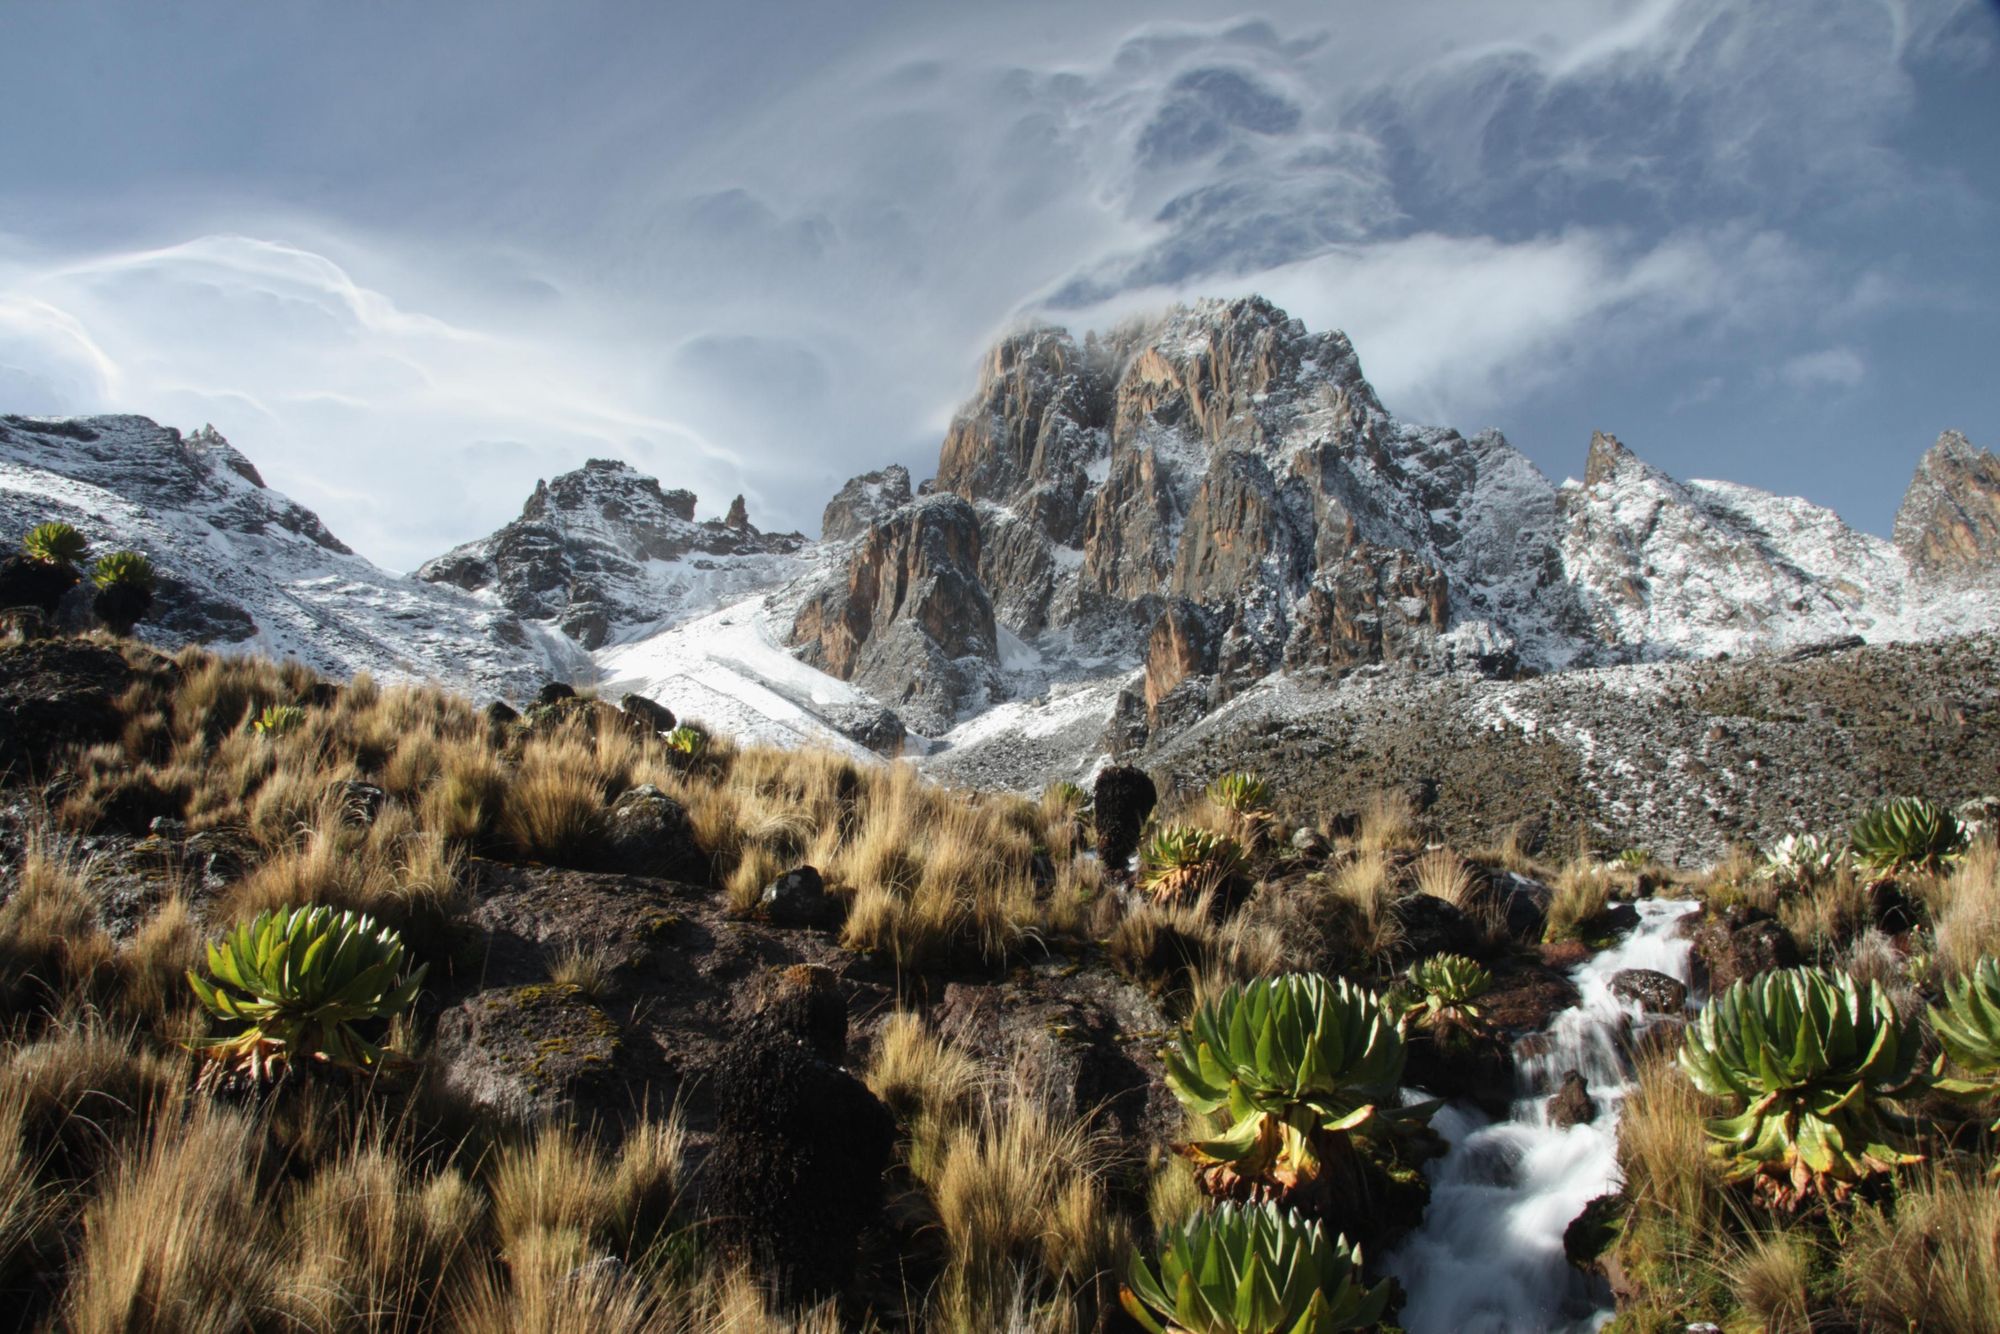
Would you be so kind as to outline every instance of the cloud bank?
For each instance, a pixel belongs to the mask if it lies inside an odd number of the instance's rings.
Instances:
[[[988,339],[1029,318],[1095,326],[1184,297],[1262,291],[1315,327],[1344,327],[1393,411],[1471,429],[1497,422],[1552,473],[1573,470],[1588,410],[1670,470],[1803,490],[1879,530],[1916,450],[1940,427],[2000,428],[1991,392],[1904,384],[1975,417],[1944,422],[1905,402],[1840,422],[1794,415],[1832,395],[1867,396],[1913,319],[1960,339],[2000,286],[1987,246],[1995,185],[1936,122],[1933,89],[1992,82],[1992,13],[1971,0],[1459,4],[1287,5],[1236,18],[1124,6],[880,7],[856,22],[804,7],[769,28],[607,3],[560,27],[515,8],[349,16],[337,33],[305,33],[283,15],[141,43],[47,20],[45,58],[92,43],[105,73],[90,89],[36,88],[95,127],[148,117],[158,162],[79,140],[0,186],[1,410],[141,412],[184,427],[212,421],[354,546],[403,568],[507,518],[536,480],[593,456],[621,456],[721,508],[741,489],[764,526],[815,528],[818,506],[842,477],[895,459],[923,471]],[[120,61],[187,61],[192,106],[115,105]],[[283,101],[218,67],[297,65]],[[1816,435],[1816,468],[1801,470],[1791,432]],[[255,112],[271,122],[253,144],[228,116]],[[350,65],[380,91],[355,108]],[[1774,442],[1745,468],[1742,432]],[[1895,414],[1908,435],[1867,439]]]

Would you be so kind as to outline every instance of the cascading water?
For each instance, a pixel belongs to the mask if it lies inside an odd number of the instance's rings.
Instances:
[[[1612,1315],[1601,1285],[1574,1271],[1563,1255],[1563,1231],[1591,1199],[1616,1187],[1616,1129],[1619,1110],[1631,1087],[1628,1064],[1620,1052],[1620,1032],[1647,1022],[1637,1006],[1614,997],[1608,980],[1623,968],[1648,968],[1687,981],[1689,946],[1678,934],[1679,920],[1698,905],[1658,900],[1638,903],[1639,923],[1622,942],[1580,965],[1571,974],[1582,999],[1552,1020],[1540,1055],[1518,1061],[1517,1097],[1509,1120],[1494,1124],[1472,1109],[1450,1104],[1436,1113],[1432,1124],[1449,1142],[1449,1152],[1431,1168],[1432,1194],[1422,1227],[1385,1261],[1410,1296],[1400,1321],[1411,1334],[1522,1334],[1594,1330]],[[1599,1108],[1595,1121],[1562,1129],[1550,1123],[1545,1104],[1568,1069],[1581,1071]]]

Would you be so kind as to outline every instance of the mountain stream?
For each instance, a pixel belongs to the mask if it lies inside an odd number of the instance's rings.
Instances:
[[[1620,942],[1572,970],[1581,1003],[1558,1014],[1545,1031],[1541,1055],[1520,1058],[1511,1117],[1498,1123],[1457,1102],[1438,1109],[1432,1123],[1450,1144],[1448,1153],[1429,1167],[1433,1191],[1423,1224],[1386,1261],[1410,1297],[1400,1319],[1410,1334],[1522,1334],[1594,1330],[1612,1316],[1603,1284],[1569,1267],[1563,1251],[1563,1231],[1591,1199],[1617,1187],[1617,1113],[1632,1087],[1629,1064],[1620,1051],[1622,1030],[1648,1023],[1635,1003],[1621,1001],[1610,992],[1610,978],[1624,968],[1648,968],[1688,981],[1689,944],[1676,933],[1693,902],[1639,901],[1639,923]],[[1571,1068],[1581,1072],[1598,1109],[1594,1122],[1562,1128],[1550,1124],[1545,1104]]]

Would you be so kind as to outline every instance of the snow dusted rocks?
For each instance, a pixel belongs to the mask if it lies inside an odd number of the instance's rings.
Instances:
[[[1894,522],[1893,541],[1921,575],[1946,581],[1962,581],[1983,578],[1990,584],[2000,572],[2000,460],[1987,450],[1976,450],[1961,433],[1947,430],[1921,460]]]
[[[932,495],[913,500],[866,529],[843,566],[827,572],[799,609],[789,639],[809,662],[835,677],[862,686],[925,733],[946,731],[966,708],[986,704],[998,672],[998,640],[992,607],[979,578],[980,526],[972,507],[954,495]]]
[[[193,641],[227,644],[302,661],[337,678],[368,670],[380,678],[432,680],[482,694],[525,696],[541,680],[574,667],[564,647],[524,626],[513,614],[445,588],[390,574],[350,551],[310,511],[265,486],[253,464],[210,428],[186,436],[138,416],[45,419],[0,416],[0,540],[10,545],[43,520],[66,520],[82,530],[97,551],[125,547],[148,554],[158,571],[157,601],[137,633],[169,647]]]
[[[418,568],[417,578],[487,595],[523,619],[548,623],[586,650],[715,608],[719,592],[748,593],[797,573],[788,558],[806,543],[799,534],[762,535],[750,524],[740,495],[724,521],[695,522],[696,496],[685,490],[664,491],[659,482],[618,461],[593,459],[577,470],[538,484],[518,519],[484,539],[462,545]]]

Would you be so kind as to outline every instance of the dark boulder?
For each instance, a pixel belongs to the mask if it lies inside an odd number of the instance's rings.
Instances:
[[[1290,840],[1290,846],[1294,852],[1302,858],[1309,861],[1323,861],[1331,852],[1331,845],[1327,839],[1316,830],[1310,827],[1301,827],[1295,830]]]
[[[896,1135],[894,1117],[857,1078],[835,1063],[831,1026],[809,998],[837,994],[807,978],[799,986],[808,998],[798,1004],[770,1003],[741,1028],[718,1063],[713,1080],[716,1115],[715,1147],[704,1173],[712,1234],[725,1253],[770,1277],[781,1302],[791,1304],[839,1292],[854,1280],[860,1236],[881,1217],[884,1172],[891,1161]],[[844,1040],[845,1005],[839,1015]]]
[[[83,640],[45,639],[0,648],[0,774],[49,773],[59,752],[72,745],[88,745],[116,738],[123,723],[115,702],[132,681],[135,672],[118,651]]]
[[[503,727],[519,721],[521,717],[520,712],[504,701],[495,700],[488,705],[484,712],[489,725],[496,727]]]
[[[1690,965],[1697,985],[1717,993],[1739,980],[1798,965],[1801,960],[1796,944],[1783,926],[1770,915],[1744,905],[1733,905],[1717,913],[1690,919],[1692,946]]]
[[[1099,773],[1094,784],[1093,807],[1098,839],[1098,854],[1106,870],[1116,872],[1125,869],[1138,848],[1145,821],[1157,804],[1158,792],[1153,780],[1142,770],[1128,766],[1109,766]]]
[[[890,757],[901,756],[907,736],[907,727],[901,717],[889,708],[862,704],[831,707],[826,714],[827,721],[842,734],[874,753]]]
[[[627,693],[621,698],[620,707],[625,713],[639,720],[642,725],[656,734],[662,734],[673,730],[678,722],[672,711],[649,698],[636,693]]]
[[[52,617],[65,593],[79,583],[79,576],[74,569],[15,554],[0,563],[0,608],[33,607]]]
[[[356,780],[345,780],[334,785],[331,794],[339,805],[342,822],[352,827],[365,828],[373,826],[387,800],[387,792],[377,785]]]
[[[1609,988],[1619,999],[1637,1003],[1647,1014],[1666,1015],[1680,1014],[1685,1010],[1687,995],[1686,985],[1666,974],[1651,969],[1633,968],[1618,971],[1609,979]]]
[[[1580,1072],[1572,1069],[1564,1073],[1559,1091],[1548,1099],[1547,1114],[1551,1124],[1559,1128],[1569,1128],[1576,1125],[1594,1123],[1599,1111]]]
[[[544,685],[536,696],[536,703],[543,705],[552,705],[559,701],[576,698],[576,692],[572,686],[563,682],[552,681]]]
[[[821,927],[838,924],[842,914],[840,902],[827,894],[821,874],[814,866],[803,865],[785,873],[765,888],[760,899],[760,909],[766,918],[777,925],[799,927]]]
[[[1401,928],[1401,936],[1393,952],[1393,960],[1406,963],[1440,953],[1472,954],[1481,948],[1484,939],[1478,925],[1453,903],[1431,894],[1411,893],[1396,902],[1392,911]]]
[[[1553,897],[1552,888],[1528,877],[1509,871],[1502,870],[1494,873],[1492,883],[1503,913],[1508,932],[1516,941],[1539,942],[1544,934],[1548,907]]]
[[[606,869],[696,884],[707,884],[710,872],[709,859],[698,843],[685,808],[652,784],[644,784],[622,793],[608,813],[603,859]]]

